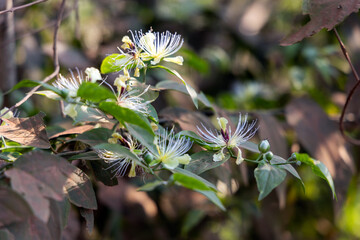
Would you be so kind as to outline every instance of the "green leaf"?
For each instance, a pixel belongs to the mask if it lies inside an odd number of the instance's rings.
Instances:
[[[188,90],[187,90],[186,86],[183,85],[177,82],[175,82],[171,80],[160,81],[156,86],[156,88],[169,90],[173,90],[181,92],[185,94],[189,94]],[[200,101],[207,107],[212,108],[212,105],[204,94],[205,93],[200,92],[197,97],[199,101]]]
[[[121,64],[122,59],[126,58],[125,57],[124,55],[120,54],[112,54],[108,56],[102,61],[102,63],[100,69],[100,70],[102,74],[106,74],[110,73],[117,72],[121,71],[123,68],[122,66],[125,64]],[[124,63],[126,63],[125,61]]]
[[[282,165],[278,165],[279,168],[282,168],[286,170],[299,180],[302,186],[304,193],[305,191],[305,187],[303,182],[300,176],[294,167],[290,164],[286,164]],[[271,164],[279,164],[287,162],[286,160],[276,155],[274,155],[272,161],[271,159]]]
[[[331,189],[333,196],[333,198],[337,199],[337,196],[336,196],[334,183],[330,173],[326,166],[321,162],[312,158],[307,154],[301,153],[303,154],[297,153],[295,153],[296,157],[296,161],[297,160],[308,165],[312,168],[313,173],[315,174],[326,181]]]
[[[217,167],[219,166],[228,160],[230,156],[228,154],[226,155],[225,156],[224,160],[215,162],[214,160],[213,162],[213,157],[214,153],[212,152],[205,151],[201,151],[191,155],[191,159],[192,159],[188,165],[185,165],[185,169],[198,175],[199,175],[204,172]]]
[[[152,68],[159,68],[163,69],[179,78],[183,83],[185,86],[188,93],[192,99],[193,102],[197,109],[198,107],[198,96],[195,90],[189,85],[186,82],[177,71],[174,70],[161,65],[156,65],[151,67]]]
[[[245,149],[251,151],[251,152],[260,153],[259,148],[258,150],[258,145],[252,142],[248,141],[245,142],[241,144],[240,143],[240,147]]]
[[[136,125],[132,124],[126,124],[126,127],[131,135],[137,139],[140,143],[152,152],[156,152],[158,151],[154,143],[154,139],[155,135],[150,133],[146,130]]]
[[[152,191],[159,186],[166,184],[166,182],[157,180],[152,182],[151,182],[144,185],[138,188],[137,191]]]
[[[94,146],[95,149],[103,149],[119,154],[132,160],[136,162],[136,164],[146,169],[147,168],[142,161],[137,155],[133,153],[127,148],[118,144],[115,144],[105,143],[103,144],[102,144]]]
[[[276,187],[283,182],[286,176],[286,171],[283,169],[266,163],[262,163],[258,165],[259,166],[255,169],[254,174],[257,182],[257,186],[260,193],[258,200],[262,200],[264,198]]]
[[[212,189],[214,191],[218,191],[215,185],[211,183],[205,179],[187,170],[186,170],[178,167],[172,170],[172,171],[176,173],[176,172],[196,179],[202,182],[208,187]]]
[[[41,81],[29,80],[23,80],[15,85],[14,87],[4,94],[7,94],[11,92],[20,88],[26,87],[30,87],[32,88],[37,86],[40,85],[46,89],[51,91],[64,98],[66,97],[66,94],[64,92],[57,88],[49,84],[40,82]]]
[[[174,173],[172,176],[175,182],[189,189],[195,190],[199,190],[204,191],[210,190],[210,188],[204,183],[202,181],[190,176],[182,174],[183,173]]]
[[[108,99],[116,99],[116,97],[113,92],[107,88],[96,83],[89,82],[85,82],[80,85],[76,95],[86,100],[88,100],[94,102],[99,102]]]
[[[200,193],[207,197],[208,199],[221,209],[221,210],[226,211],[226,209],[214,191],[208,191],[210,190],[205,191],[199,190],[195,190],[195,191]]]
[[[82,122],[100,122],[106,120],[106,115],[101,111],[95,108],[90,107],[83,105],[76,105],[74,109],[75,110],[77,114],[74,118],[74,122],[73,124],[75,125]]]
[[[93,146],[104,143],[107,143],[109,138],[111,138],[112,132],[110,129],[104,128],[97,128],[90,130],[83,133],[79,135],[75,138],[71,140],[73,141],[75,140],[83,142],[90,145],[91,146]]]
[[[36,94],[47,97],[48,98],[54,100],[62,100],[61,96],[60,96],[52,91],[46,90],[42,90],[44,91],[36,91],[35,94]]]
[[[80,159],[88,161],[89,160],[101,160],[96,152],[92,151],[87,152],[78,154],[77,154],[73,156],[72,156],[67,160],[71,161]]]
[[[103,111],[115,117],[119,122],[124,123],[124,122],[132,124],[137,125],[147,131],[148,131],[149,134],[154,135],[154,133],[148,121],[144,118],[132,110],[119,106],[114,102],[102,102],[99,104],[99,108]]]

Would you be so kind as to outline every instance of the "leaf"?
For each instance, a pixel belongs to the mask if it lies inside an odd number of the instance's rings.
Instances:
[[[14,235],[15,239],[19,239],[20,240],[24,239],[29,240],[52,239],[51,233],[50,232],[51,230],[47,227],[46,223],[43,222],[35,217],[31,217],[26,219],[26,220],[19,223],[14,223],[8,226],[9,231]]]
[[[30,87],[32,88],[40,85],[46,89],[51,91],[55,93],[63,98],[65,98],[66,97],[64,92],[63,92],[59,89],[49,84],[40,82],[41,81],[29,80],[22,80],[22,81],[18,83],[11,89],[7,92],[5,93],[7,94],[11,92],[20,88],[26,87]]]
[[[114,173],[111,172],[111,169],[108,169],[110,165],[110,164],[105,162],[102,160],[98,160],[96,161],[89,161],[89,163],[92,169],[96,180],[99,181],[100,181],[107,186],[114,186],[118,184],[118,181],[116,177],[114,177]]]
[[[36,94],[47,97],[48,98],[54,100],[58,100],[56,101],[62,100],[62,97],[61,96],[57,94],[52,91],[46,90],[42,91],[36,91],[35,94]]]
[[[5,175],[11,179],[11,185],[13,189],[24,197],[32,209],[36,217],[37,217],[44,222],[48,221],[50,214],[50,205],[49,198],[51,198],[60,201],[63,196],[62,192],[59,193],[49,185],[45,182],[40,181],[34,177],[30,174],[17,168],[13,168],[5,172]]]
[[[55,192],[59,194],[65,192],[72,203],[77,206],[92,209],[96,209],[97,205],[94,191],[91,183],[88,177],[79,169],[69,163],[65,159],[40,151],[33,151],[23,155],[17,160],[14,163],[14,167],[26,172],[36,179],[46,184]]]
[[[108,121],[106,116],[103,112],[98,109],[82,105],[77,104],[74,109],[76,112],[76,116],[72,119],[74,119],[74,125],[79,123],[88,122],[106,122]]]
[[[187,170],[186,170],[178,167],[172,170],[172,171],[176,173],[176,172],[196,179],[202,182],[208,187],[215,191],[218,191],[215,185],[211,183],[205,179]]]
[[[36,147],[41,148],[50,148],[50,145],[45,128],[44,122],[43,121],[44,113],[40,112],[40,113],[32,117],[28,118],[19,118],[1,119],[7,124],[0,127],[0,135],[1,135],[11,140],[19,143],[23,145]]]
[[[308,165],[312,168],[313,173],[315,174],[326,181],[331,189],[333,196],[333,198],[337,198],[336,196],[334,183],[330,173],[329,171],[323,163],[308,156],[310,155],[306,154],[295,153],[296,155],[296,160],[297,160]]]
[[[152,68],[159,68],[163,69],[179,78],[183,83],[185,85],[186,89],[192,100],[196,108],[198,108],[198,96],[195,90],[189,85],[186,82],[177,71],[166,67],[161,65],[156,65],[151,67]]]
[[[200,193],[207,197],[208,199],[221,209],[221,210],[226,211],[226,209],[214,191],[208,191],[210,190],[205,191],[201,190],[195,190],[195,191]]]
[[[286,170],[299,180],[302,186],[304,191],[305,191],[305,187],[303,182],[300,176],[294,167],[290,164],[286,164],[282,165],[278,165],[277,167],[282,168]],[[284,163],[286,162],[286,160],[276,155],[274,155],[272,161],[271,159],[271,164],[275,164]]]
[[[77,96],[89,101],[96,102],[96,103],[107,99],[116,99],[116,95],[107,88],[96,83],[88,82],[83,82],[80,86],[77,92]]]
[[[152,191],[159,186],[166,184],[166,182],[157,180],[152,182],[151,182],[144,185],[138,188],[137,191]]]
[[[310,20],[305,26],[301,27],[298,31],[294,33],[282,40],[280,44],[283,46],[291,45],[302,40],[307,37],[311,36],[318,32],[325,27],[328,31],[329,30],[333,29],[336,25],[340,23],[349,15],[354,12],[357,12],[360,7],[360,0],[306,0],[303,6],[304,12],[310,15]]]
[[[51,240],[59,240],[61,239],[62,231],[62,220],[63,222],[62,216],[63,212],[61,211],[63,210],[60,205],[59,202],[53,201],[55,200],[50,200],[50,215],[49,219],[47,223],[47,227],[49,230],[51,236]]]
[[[66,169],[66,171],[69,175],[65,185],[65,191],[69,198],[70,202],[79,207],[97,210],[97,205],[95,193],[92,186],[91,182],[87,175],[82,171],[74,166],[69,164],[68,166],[72,166]]]
[[[256,169],[255,169],[254,173],[256,180],[258,189],[260,193],[258,200],[260,201],[261,200],[267,196],[271,191],[284,181],[284,180],[286,176],[286,172],[284,169],[265,163],[261,164],[260,163]]]
[[[179,184],[184,187],[188,188],[188,189],[204,191],[211,190],[206,184],[202,182],[202,181],[190,176],[182,174],[183,173],[174,173],[172,176],[175,182]]]
[[[118,72],[122,70],[121,64],[118,63],[125,57],[125,56],[121,54],[112,54],[108,56],[102,61],[102,63],[100,69],[100,70],[102,74],[106,74],[116,72]]]
[[[259,148],[258,150],[258,145],[252,142],[248,141],[245,142],[240,144],[240,148],[241,147],[252,152],[259,153],[260,153]]]
[[[109,138],[111,138],[112,132],[110,129],[104,128],[96,128],[89,131],[87,131],[73,139],[74,140],[80,141],[90,145],[91,146],[93,146],[104,143],[107,143]]]
[[[148,167],[144,165],[142,161],[137,155],[133,153],[127,148],[118,144],[114,144],[104,143],[106,144],[102,144],[94,146],[94,149],[104,149],[121,155],[134,161],[135,161],[136,164],[144,168],[146,168]]]
[[[21,153],[17,152],[3,152],[1,153],[0,154],[0,159],[8,162],[14,162],[20,155],[21,157]]]
[[[17,193],[11,189],[4,186],[0,186],[0,227],[11,224],[11,223],[23,221],[33,215],[32,211],[30,207],[26,201]],[[11,201],[8,200],[11,199]]]
[[[222,161],[216,161],[218,162],[213,161],[213,158],[214,152],[201,151],[191,155],[191,159],[192,159],[188,165],[185,165],[185,169],[195,174],[199,175],[204,172],[217,167],[221,165],[228,160],[230,156],[229,157],[228,153]]]
[[[154,141],[155,135],[150,133],[146,130],[136,125],[132,124],[126,124],[126,127],[130,134],[134,137],[144,146],[148,149],[153,152],[157,152],[157,149],[154,143]]]
[[[94,126],[92,125],[81,125],[83,126],[78,126],[55,134],[49,137],[50,139],[52,138],[56,138],[60,136],[72,134],[80,134],[90,130],[94,128]]]
[[[93,210],[89,209],[80,208],[80,212],[81,216],[85,219],[86,225],[86,229],[89,234],[92,232],[94,225],[94,215]]]
[[[76,160],[80,159],[85,160],[87,161],[92,160],[98,161],[101,160],[101,159],[96,152],[92,151],[88,151],[90,152],[81,153],[73,156],[68,159],[70,161]]]
[[[137,125],[147,131],[151,134],[154,135],[153,131],[148,121],[144,118],[132,110],[122,107],[118,105],[114,102],[102,102],[99,104],[99,108],[103,111],[115,117],[119,122],[124,123],[124,122],[132,124]]]
[[[160,89],[161,90],[173,90],[181,92],[185,94],[189,94],[189,92],[187,90],[186,86],[183,85],[177,82],[170,80],[166,80],[158,83],[157,82],[156,88]],[[205,93],[200,92],[197,97],[199,101],[200,101],[207,107],[212,108],[212,105],[204,94]]]

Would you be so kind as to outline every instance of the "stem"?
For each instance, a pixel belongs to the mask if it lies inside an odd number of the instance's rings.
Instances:
[[[0,148],[0,151],[3,150],[17,148],[34,148],[30,146],[5,146],[7,147]]]
[[[0,11],[0,15],[5,13],[12,12],[16,11],[17,10],[32,6],[33,5],[47,1],[48,0],[38,0],[30,3],[15,7],[2,11]]]
[[[355,91],[360,84],[360,79],[358,74],[356,70],[353,65],[348,53],[336,29],[337,28],[334,28],[334,32],[344,55],[349,64],[353,74],[357,82],[356,83],[352,88],[349,93],[346,100],[345,104],[342,110],[339,122],[339,126],[341,134],[344,138],[347,141],[355,145],[360,145],[360,140],[355,139],[345,134],[344,125],[344,118],[346,110],[351,99]]]

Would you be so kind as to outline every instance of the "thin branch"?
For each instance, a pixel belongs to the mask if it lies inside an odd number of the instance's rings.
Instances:
[[[57,47],[57,38],[58,30],[60,26],[65,7],[65,4],[66,0],[62,0],[62,2],[60,6],[60,11],[58,15],[57,20],[54,31],[53,42],[53,52],[54,70],[51,74],[42,80],[41,83],[45,83],[47,82],[58,75],[60,69],[58,56]],[[31,97],[41,86],[42,85],[39,85],[35,87],[29,92],[28,92],[24,98],[11,107],[6,111],[2,114],[0,116],[1,117],[5,115],[10,111],[14,111],[13,110],[21,105]]]
[[[30,3],[15,7],[11,8],[6,10],[0,11],[0,15],[6,13],[10,12],[14,12],[14,11],[26,8],[31,6],[37,4],[47,1],[48,0],[38,0]]]
[[[341,39],[336,29],[337,28],[334,28],[334,32],[339,43],[342,51],[351,68],[353,75],[354,75],[357,82],[356,83],[352,88],[348,95],[340,117],[339,125],[340,131],[345,140],[355,145],[360,145],[360,140],[355,139],[345,134],[344,125],[344,118],[346,110],[352,97],[355,92],[355,91],[360,84],[360,79],[358,74],[352,63],[352,62],[346,49],[344,44]]]

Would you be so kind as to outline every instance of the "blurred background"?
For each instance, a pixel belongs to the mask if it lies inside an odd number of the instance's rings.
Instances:
[[[310,19],[301,14],[302,1],[270,0],[67,0],[64,16],[59,32],[58,48],[61,71],[65,76],[69,74],[68,69],[83,70],[87,67],[100,67],[102,59],[109,54],[117,53],[123,36],[129,34],[128,30],[147,30],[176,32],[184,37],[184,44],[179,54],[184,57],[184,66],[176,66],[176,70],[198,91],[203,91],[220,112],[236,117],[239,112],[248,112],[258,120],[260,128],[256,141],[266,138],[270,141],[272,152],[286,159],[293,151],[306,152],[326,165],[334,178],[338,200],[334,201],[326,182],[316,176],[305,165],[297,168],[305,183],[306,193],[302,189],[300,183],[289,175],[285,182],[261,202],[257,201],[258,193],[253,173],[254,166],[242,164],[240,168],[231,162],[216,170],[205,173],[204,177],[216,183],[227,211],[223,212],[207,201],[202,195],[182,188],[158,189],[149,193],[137,192],[136,188],[146,182],[147,175],[132,179],[123,178],[118,180],[118,185],[110,187],[94,180],[99,206],[95,214],[95,227],[91,235],[86,232],[85,223],[76,209],[71,212],[63,239],[216,239],[360,239],[360,209],[359,148],[346,143],[339,133],[338,120],[348,92],[355,82],[349,67],[342,54],[333,32],[322,31],[298,44],[286,47],[279,46],[280,39],[295,31]],[[18,90],[4,96],[5,92],[22,79],[41,80],[53,71],[52,52],[53,30],[61,1],[53,0],[11,13],[0,15],[0,61],[1,105],[9,107],[24,96],[26,89]],[[180,93],[170,91],[161,93],[154,105],[160,113],[160,120],[176,122],[184,130],[190,118],[199,114],[214,120],[210,110],[202,107],[196,112],[190,98]],[[62,118],[59,103],[40,96],[34,96],[20,107],[21,116],[29,116],[41,111],[45,112],[48,126],[71,126],[72,120]],[[351,14],[338,28],[355,65],[359,70],[360,30],[359,14]],[[345,117],[345,127],[354,138],[359,137],[360,107],[360,92],[356,91]],[[175,79],[155,69],[146,80],[153,85],[160,80]],[[0,10],[6,8],[5,4],[11,4],[12,0],[3,0]],[[17,0],[12,3],[18,6],[30,1]],[[108,75],[108,82],[112,81],[116,75]],[[182,107],[174,114],[174,107]]]

